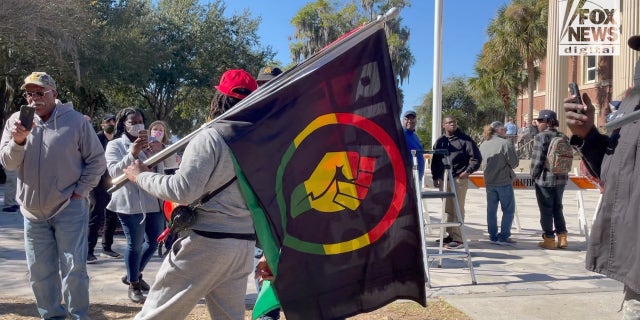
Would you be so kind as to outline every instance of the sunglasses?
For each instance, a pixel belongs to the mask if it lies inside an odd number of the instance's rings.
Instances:
[[[27,92],[23,93],[23,97],[26,98],[30,98],[35,96],[40,97],[42,97],[46,94],[54,90],[51,90],[53,89],[45,91]]]

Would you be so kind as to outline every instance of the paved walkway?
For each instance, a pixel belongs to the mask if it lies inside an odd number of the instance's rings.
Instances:
[[[435,265],[430,268],[432,287],[428,292],[430,296],[439,296],[475,319],[481,320],[520,319],[620,319],[622,315],[618,312],[622,299],[622,285],[618,282],[588,271],[584,267],[586,248],[586,237],[580,234],[578,220],[577,191],[565,191],[563,204],[568,231],[569,247],[565,250],[544,250],[536,246],[541,239],[538,209],[534,190],[516,190],[516,198],[521,230],[512,229],[512,238],[519,243],[512,246],[499,246],[490,243],[486,229],[486,203],[484,190],[470,189],[467,195],[466,210],[466,220],[472,258],[478,285],[472,285],[466,264],[460,259],[444,259],[442,269]],[[587,220],[590,227],[599,192],[590,190],[583,192]],[[438,200],[426,200],[431,218],[436,221],[440,216],[440,204]],[[428,236],[428,246],[436,246],[435,236]]]
[[[473,318],[481,320],[518,319],[621,319],[618,311],[622,297],[622,284],[585,270],[584,263],[586,243],[584,236],[579,234],[576,191],[566,191],[564,201],[566,218],[569,231],[569,248],[565,250],[546,251],[536,247],[540,237],[539,215],[533,191],[516,191],[521,230],[512,229],[513,237],[518,243],[511,247],[503,247],[489,243],[486,231],[485,212],[485,192],[477,189],[468,191],[466,210],[468,233],[478,285],[472,285],[463,260],[445,258],[442,269],[435,266],[430,269],[433,287],[428,290],[429,298],[440,297]],[[0,213],[0,269],[3,276],[0,280],[0,298],[33,298],[27,280],[22,235],[22,216],[18,213]],[[91,302],[115,303],[127,300],[127,287],[120,282],[120,278],[125,272],[123,260],[108,260],[99,258],[99,263],[87,266],[91,282]],[[584,193],[585,206],[587,210],[589,224],[598,198],[598,192],[590,191]],[[153,279],[161,260],[155,256],[144,273],[146,279]],[[427,204],[432,218],[439,218],[439,204],[437,200],[428,200]],[[253,304],[256,295],[253,281],[248,279],[247,305]],[[114,250],[124,252],[125,240],[123,236],[116,236]],[[434,246],[435,234],[427,236],[428,246]],[[0,199],[4,187],[0,185]]]

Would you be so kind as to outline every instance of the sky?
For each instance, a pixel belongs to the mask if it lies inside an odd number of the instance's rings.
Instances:
[[[486,28],[501,6],[508,4],[508,0],[443,0],[443,13],[442,75],[443,82],[451,76],[473,77],[475,61],[487,39]],[[415,64],[411,67],[409,77],[401,86],[405,96],[403,111],[409,110],[420,104],[424,96],[431,91],[433,84],[433,41],[435,0],[413,0],[410,7],[404,8],[401,12],[402,24],[410,30],[409,46],[415,58]],[[290,63],[289,38],[293,36],[294,30],[290,20],[307,3],[315,1],[297,0],[229,0],[225,2],[227,14],[238,14],[249,8],[253,17],[262,17],[258,33],[264,45],[270,45],[277,53],[275,59],[285,66]]]

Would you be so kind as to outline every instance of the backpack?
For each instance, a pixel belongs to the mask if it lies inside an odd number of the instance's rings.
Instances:
[[[554,174],[566,174],[570,172],[572,168],[573,156],[573,150],[567,138],[563,133],[557,132],[555,137],[552,138],[547,153],[545,165],[548,170]]]

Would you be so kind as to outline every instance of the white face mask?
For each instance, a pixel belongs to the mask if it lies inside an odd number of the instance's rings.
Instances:
[[[137,124],[133,125],[126,125],[126,130],[130,135],[134,137],[138,137],[139,135],[139,131],[144,130],[145,130],[145,128],[144,124]]]

